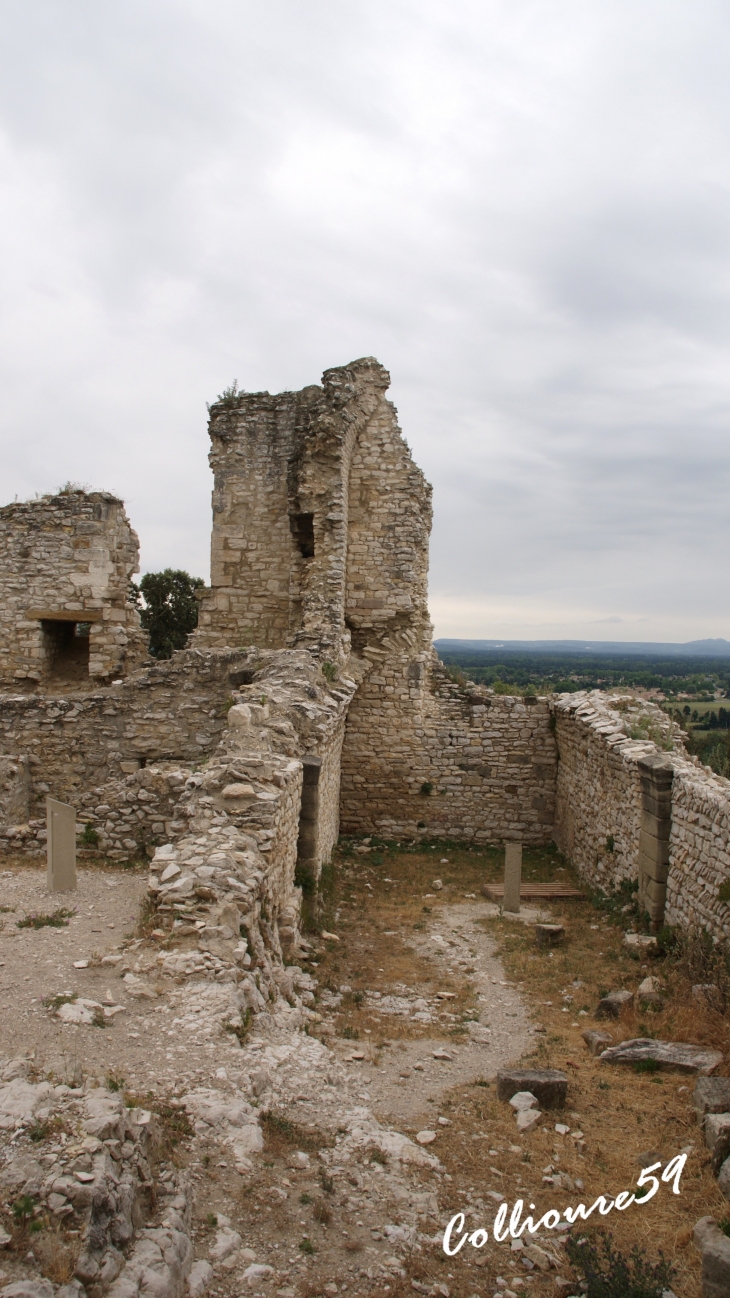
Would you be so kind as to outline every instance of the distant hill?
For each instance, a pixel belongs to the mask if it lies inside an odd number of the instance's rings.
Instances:
[[[730,659],[730,641],[722,638],[698,640],[681,644],[653,642],[606,642],[578,640],[477,640],[443,638],[433,641],[438,652],[492,652],[496,651],[538,654],[598,654],[602,656],[691,657]]]

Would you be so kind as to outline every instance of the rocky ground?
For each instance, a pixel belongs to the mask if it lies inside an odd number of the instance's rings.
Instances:
[[[564,1232],[542,1231],[533,1245],[468,1247],[449,1259],[441,1246],[444,1225],[462,1210],[470,1229],[489,1226],[500,1203],[521,1197],[543,1211],[634,1186],[642,1154],[653,1148],[665,1159],[685,1148],[690,1156],[679,1200],[668,1191],[640,1212],[608,1223],[627,1242],[668,1249],[676,1259],[675,1292],[682,1298],[698,1296],[699,1258],[690,1242],[692,1224],[705,1213],[722,1216],[721,1198],[698,1143],[686,1077],[609,1071],[590,1055],[580,1035],[605,990],[635,984],[647,972],[623,953],[622,931],[582,902],[552,908],[569,930],[564,949],[536,951],[532,911],[508,922],[479,890],[499,869],[497,853],[379,851],[366,842],[346,845],[324,882],[323,907],[291,992],[250,1021],[240,1014],[231,970],[192,964],[190,924],[166,933],[139,922],[147,875],[98,865],[80,870],[76,894],[49,896],[43,870],[16,863],[2,873],[0,949],[0,1168],[2,1285],[33,1278],[36,1298],[51,1298],[53,1285],[84,1283],[91,1298],[173,1295],[194,1253],[189,1292],[219,1298],[244,1292],[302,1298],[323,1294],[535,1295],[580,1292],[564,1253]],[[567,1109],[518,1134],[513,1111],[495,1097],[496,1070],[519,1063],[563,1068],[571,1075]],[[535,853],[525,871],[561,878],[559,857]],[[61,908],[57,927],[23,923]],[[615,1039],[639,1034],[631,1019]],[[99,1237],[90,1249],[90,1221]]]

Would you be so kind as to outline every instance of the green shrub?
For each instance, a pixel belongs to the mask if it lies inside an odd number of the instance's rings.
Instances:
[[[138,586],[130,582],[131,597],[140,609],[140,617],[143,628],[149,633],[150,641],[149,651],[152,657],[166,659],[185,646],[188,636],[197,627],[199,606],[194,592],[205,586],[204,579],[193,577],[185,571],[168,568],[158,573],[148,573],[143,576]]]

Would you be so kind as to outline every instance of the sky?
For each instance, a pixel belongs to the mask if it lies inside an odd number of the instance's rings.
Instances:
[[[0,504],[55,490],[68,480],[120,493],[141,539],[142,572],[172,566],[209,578],[210,490],[206,405],[235,379],[246,391],[295,389],[319,380],[323,369],[373,354],[389,369],[403,433],[435,490],[429,602],[437,636],[671,641],[730,635],[727,589],[730,390],[730,6],[717,0],[270,0],[25,1],[0,8]]]

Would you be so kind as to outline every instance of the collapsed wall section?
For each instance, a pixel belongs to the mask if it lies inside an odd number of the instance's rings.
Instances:
[[[89,694],[72,694],[66,697],[46,696],[4,696],[0,702],[0,755],[22,755],[31,768],[27,819],[41,819],[45,824],[45,797],[47,793],[62,801],[77,804],[80,796],[112,780],[125,779],[140,767],[160,761],[198,764],[212,752],[224,730],[236,673],[246,661],[246,655],[235,651],[203,654],[188,649],[139,672],[121,684]],[[19,826],[9,811],[5,829]]]
[[[105,682],[131,673],[147,655],[147,639],[142,630],[138,611],[129,598],[129,581],[139,568],[139,544],[120,500],[108,493],[71,490],[25,502],[16,502],[0,509],[0,684],[35,690],[54,681],[83,685],[84,681]]]

